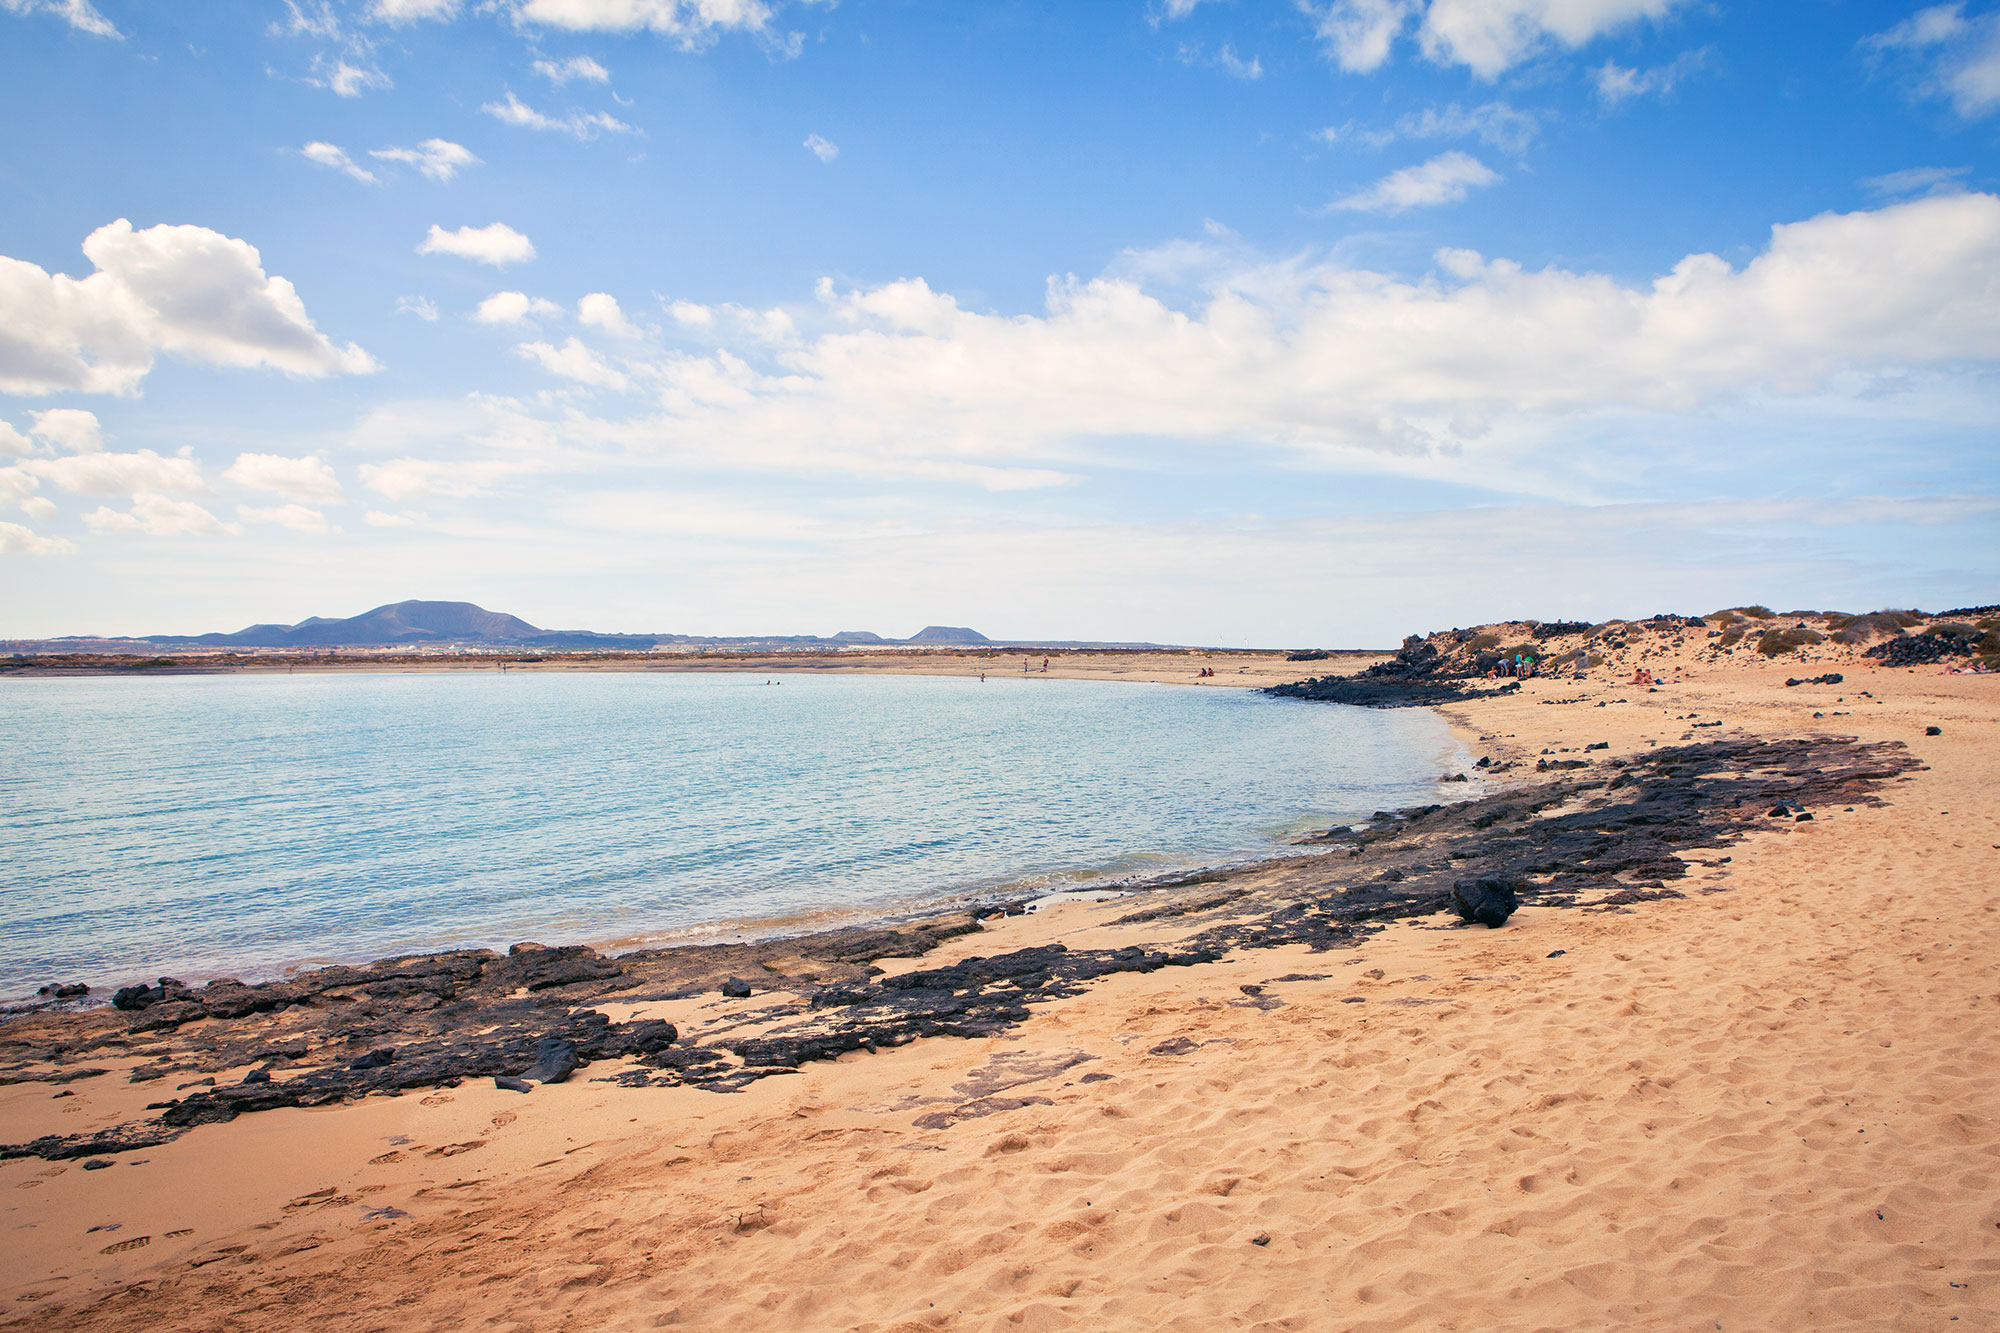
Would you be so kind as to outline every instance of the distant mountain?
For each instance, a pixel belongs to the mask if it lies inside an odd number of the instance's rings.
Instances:
[[[925,628],[904,642],[915,644],[983,644],[993,642],[987,637],[970,628],[933,625]]]
[[[547,633],[514,616],[488,611],[472,603],[410,600],[377,608],[346,620],[312,616],[293,625],[257,624],[231,634],[214,633],[197,636],[148,636],[148,642],[226,647],[309,647],[414,645],[433,642],[530,643]]]
[[[346,619],[312,616],[292,624],[256,624],[232,633],[211,633],[193,636],[161,635],[101,641],[193,648],[317,649],[379,647],[514,647],[553,650],[646,650],[662,646],[785,650],[870,645],[973,645],[990,643],[986,636],[965,627],[929,626],[908,640],[890,639],[869,631],[843,631],[829,638],[808,635],[707,637],[672,634],[604,634],[585,630],[545,630],[514,616],[488,610],[468,602],[410,600],[382,606]]]

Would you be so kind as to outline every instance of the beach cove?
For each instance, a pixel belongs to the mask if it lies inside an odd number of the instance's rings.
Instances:
[[[672,1051],[727,1051],[724,1072],[768,1070],[723,1094],[644,1050],[601,1060],[525,1096],[480,1081],[320,1107],[255,1111],[100,1160],[31,1156],[0,1163],[14,1248],[3,1294],[37,1327],[216,1328],[275,1315],[334,1327],[543,1326],[567,1317],[593,1327],[1032,1328],[1108,1322],[1163,1327],[1799,1326],[1973,1320],[1992,1307],[2000,1238],[1992,1197],[1995,983],[1994,679],[1848,662],[1840,685],[1788,685],[1797,663],[1700,664],[1648,649],[1671,686],[1545,679],[1443,709],[1468,748],[1512,770],[1474,800],[1414,819],[1367,822],[1334,854],[1127,897],[935,924],[915,952],[834,958],[805,940],[735,956],[625,1003],[609,977],[575,982],[614,1031],[673,1023]],[[1624,888],[1532,897],[1502,930],[1461,926],[1417,890],[1560,837],[1601,832],[1629,787],[1696,839],[1660,852],[1657,823],[1624,820]],[[229,1022],[208,1019],[89,1054],[103,1076],[12,1084],[0,1104],[10,1144],[139,1120],[148,1102],[215,1096],[190,1072],[130,1083],[131,1069],[191,1063],[188,1043]],[[270,1057],[205,1074],[222,1090]],[[1814,819],[1769,816],[1780,790]],[[272,1079],[314,1078],[313,1063],[283,1061]],[[751,981],[749,997],[719,996],[723,973]],[[924,1035],[952,1022],[989,1025],[968,1035]],[[806,1050],[844,1028],[855,1045]]]

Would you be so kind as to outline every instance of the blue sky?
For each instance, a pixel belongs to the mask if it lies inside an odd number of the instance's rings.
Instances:
[[[1147,0],[1076,5],[676,0],[0,1],[0,635],[193,631],[359,610],[408,596],[471,599],[549,626],[729,634],[973,624],[993,635],[1344,645],[1501,615],[1596,617],[1747,602],[1851,608],[1994,601],[2000,562],[1994,366],[2000,358],[2000,12],[1989,6],[1580,0]]]

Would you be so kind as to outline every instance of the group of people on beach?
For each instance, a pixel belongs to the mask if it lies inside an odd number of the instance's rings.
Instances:
[[[1538,675],[1538,666],[1536,660],[1523,654],[1516,654],[1512,659],[1504,659],[1487,673],[1487,679],[1504,678],[1528,678]]]

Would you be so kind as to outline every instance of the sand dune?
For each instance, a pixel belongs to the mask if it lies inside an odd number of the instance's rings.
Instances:
[[[1713,670],[1654,694],[1604,682],[1534,680],[1518,695],[1452,710],[1480,752],[1522,758],[1608,740],[1614,754],[1679,740],[1696,720],[1772,735],[1819,729],[1908,744],[1928,767],[1890,790],[1890,804],[1773,825],[1682,884],[1686,898],[1596,912],[1528,907],[1497,932],[1427,920],[1396,925],[1351,951],[1242,950],[1213,965],[1111,977],[997,1040],[934,1040],[814,1065],[732,1095],[578,1081],[521,1096],[481,1085],[316,1111],[276,1111],[210,1127],[97,1172],[25,1159],[0,1164],[7,1243],[0,1289],[15,1322],[40,1328],[776,1328],[860,1330],[1566,1328],[1994,1327],[2000,1300],[2000,1097],[2000,679],[1848,666],[1844,685],[1786,688],[1783,662]],[[928,956],[924,966],[1058,937],[1074,944],[1141,942],[1159,926],[1110,924],[1131,905],[1078,903],[1003,921]],[[0,1089],[8,1141],[58,1108],[146,1095],[106,1078],[59,1102],[39,1083]],[[685,1026],[726,1020],[734,1003],[711,998],[670,1015]]]

